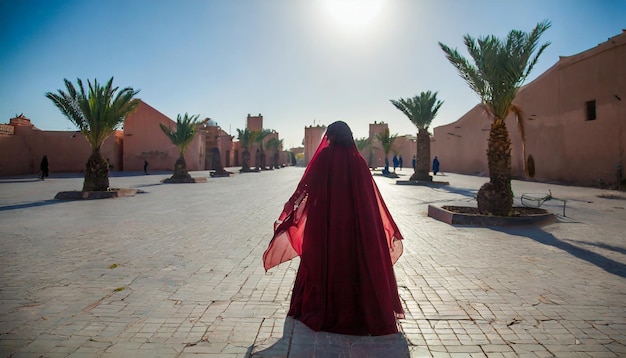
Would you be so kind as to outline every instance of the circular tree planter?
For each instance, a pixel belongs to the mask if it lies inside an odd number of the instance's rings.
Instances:
[[[509,216],[498,216],[479,214],[477,207],[455,206],[444,206],[440,207],[432,205],[428,205],[428,216],[440,221],[453,225],[488,226],[509,226],[532,225],[543,225],[551,223],[556,220],[555,215],[543,209],[538,208],[518,207],[513,207],[513,215]]]
[[[171,177],[169,178],[164,179],[161,181],[162,183],[173,184],[195,183],[205,183],[208,181],[206,177],[187,177],[179,178]]]
[[[207,182],[207,178],[194,178],[188,177],[190,178],[169,178],[161,180],[161,183],[170,184],[182,184],[205,183]]]
[[[113,188],[107,191],[66,191],[60,192],[55,195],[55,199],[62,200],[84,200],[105,199],[121,197],[125,197],[134,196],[138,193],[141,193],[142,191],[136,189],[128,188]]]
[[[445,181],[427,181],[407,180],[397,180],[395,185],[413,185],[434,186],[439,186],[450,185],[449,182]]]

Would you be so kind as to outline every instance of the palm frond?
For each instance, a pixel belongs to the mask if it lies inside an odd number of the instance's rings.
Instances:
[[[394,106],[405,114],[417,128],[427,130],[444,102],[437,99],[437,92],[425,91],[427,92],[421,92],[419,96],[415,96],[411,98],[395,100],[389,100]]]
[[[522,160],[523,166],[524,174],[528,174],[527,170],[526,161],[526,136],[524,122],[524,114],[521,108],[514,104],[511,106],[512,111],[515,115],[517,122],[518,129],[520,133],[521,139],[522,154],[523,162]]]
[[[393,148],[393,146],[398,134],[395,134],[391,135],[389,129],[387,128],[382,132],[377,134],[376,136],[381,143],[386,156]]]
[[[256,131],[252,131],[248,128],[243,129],[245,130],[237,129],[238,135],[238,139],[240,143],[240,146],[245,150],[249,150],[253,145],[256,141],[256,139],[260,132]]]
[[[266,149],[270,150],[277,151],[279,150],[283,143],[283,139],[271,138],[265,144]]]
[[[190,116],[186,112],[182,118],[180,114],[177,115],[176,128],[175,130],[161,123],[159,125],[161,129],[175,146],[177,147],[181,156],[183,156],[185,151],[193,140],[197,131],[199,123],[198,122],[199,115],[194,115]]]
[[[469,35],[464,35],[464,43],[473,62],[471,62],[460,54],[456,49],[452,49],[443,43],[439,42],[441,48],[450,62],[456,69],[472,90],[478,95],[482,102],[493,111],[495,121],[502,121],[512,110],[511,105],[519,89],[537,62],[539,57],[550,43],[546,43],[537,48],[539,39],[544,32],[552,25],[546,20],[537,24],[529,34],[518,30],[512,30],[505,38],[500,39],[492,35],[481,37],[476,39]]]
[[[86,92],[82,79],[77,79],[77,89],[69,80],[64,79],[66,91],[60,90],[56,93],[47,92],[45,96],[50,99],[59,110],[81,131],[93,149],[98,150],[106,138],[124,121],[125,117],[133,111],[138,104],[138,100],[133,97],[140,91],[127,87],[118,92],[118,87],[112,87],[113,77],[111,77],[104,87],[96,80],[92,82],[88,80],[88,92]]]
[[[255,139],[255,142],[259,143],[263,141],[268,135],[272,133],[273,132],[269,129],[264,129],[260,131],[257,131],[258,133]]]
[[[361,152],[367,149],[371,149],[372,143],[371,138],[365,137],[361,138],[357,138],[355,139],[355,143],[357,147],[357,149]]]

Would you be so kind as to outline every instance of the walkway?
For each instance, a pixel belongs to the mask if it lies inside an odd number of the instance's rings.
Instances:
[[[300,323],[285,319],[298,259],[264,272],[260,258],[271,237],[273,223],[303,172],[303,168],[289,168],[210,179],[202,184],[159,184],[166,174],[142,175],[129,173],[110,179],[113,187],[136,187],[146,192],[133,197],[91,201],[53,201],[56,191],[80,190],[83,179],[73,175],[53,176],[43,182],[32,178],[0,179],[0,357],[380,357],[626,357],[626,194],[596,189],[514,181],[514,194],[552,192],[554,196],[568,199],[567,216],[548,226],[504,228],[454,227],[426,217],[427,204],[468,204],[486,178],[450,174],[436,177],[452,185],[439,187],[396,185],[394,180],[375,176],[380,189],[405,238],[405,252],[395,267],[400,293],[408,317],[400,322],[402,334],[383,337],[354,337],[312,332]],[[547,202],[543,207],[561,215],[561,204]],[[194,172],[193,176],[208,176],[208,172]]]

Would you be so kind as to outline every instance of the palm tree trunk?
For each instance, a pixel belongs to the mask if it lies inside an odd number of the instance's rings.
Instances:
[[[261,148],[260,155],[260,166],[261,170],[265,170],[266,168],[266,155],[264,150],[262,149]]]
[[[177,180],[181,180],[190,179],[191,177],[187,170],[186,166],[186,162],[184,158],[184,156],[181,152],[180,156],[175,163],[174,173],[172,177],[172,179]]]
[[[109,188],[109,169],[107,161],[103,157],[98,149],[94,149],[86,164],[85,176],[83,186],[83,191],[107,191]]]
[[[176,161],[173,175],[171,177],[164,180],[165,183],[194,183],[195,181],[187,171],[186,163],[182,152],[179,157]]]
[[[430,163],[430,137],[427,130],[420,128],[417,135],[417,145],[416,162],[415,171],[409,180],[416,181],[432,181],[432,176],[429,175]]]
[[[250,156],[250,152],[246,148],[242,153],[242,167],[241,171],[244,172],[250,171],[250,161],[251,157]]]
[[[274,155],[273,164],[274,168],[276,169],[280,168],[279,159],[279,154],[278,150],[277,150]]]
[[[511,187],[511,143],[507,129],[503,119],[495,119],[491,126],[487,152],[490,181],[482,186],[479,191],[477,196],[478,208],[481,213],[502,216],[508,216],[511,211],[513,203],[513,195]]]

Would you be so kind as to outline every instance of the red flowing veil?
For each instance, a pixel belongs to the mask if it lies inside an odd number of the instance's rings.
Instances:
[[[356,335],[383,335],[397,332],[396,318],[404,318],[403,310],[398,293],[393,266],[402,253],[402,236],[385,203],[365,161],[356,147],[348,126],[342,122],[335,122],[329,127],[296,189],[286,204],[274,226],[274,235],[263,257],[265,270],[298,256],[302,257],[293,289],[289,315],[301,321],[314,330]]]
[[[329,139],[324,135],[294,193],[285,204],[284,208],[274,226],[274,235],[268,247],[263,256],[264,266],[266,271],[275,266],[301,255],[308,213],[307,204],[311,187],[317,184],[313,179],[313,173],[317,167],[318,157],[323,150],[329,147]],[[377,207],[383,226],[391,260],[394,264],[402,254],[403,250],[402,240],[403,238],[384,201],[374,180],[368,172],[368,178],[363,180],[370,181],[376,199]],[[358,157],[363,163],[351,163],[367,167],[367,165],[355,146],[351,151],[358,153]],[[344,165],[350,165],[349,161]]]

